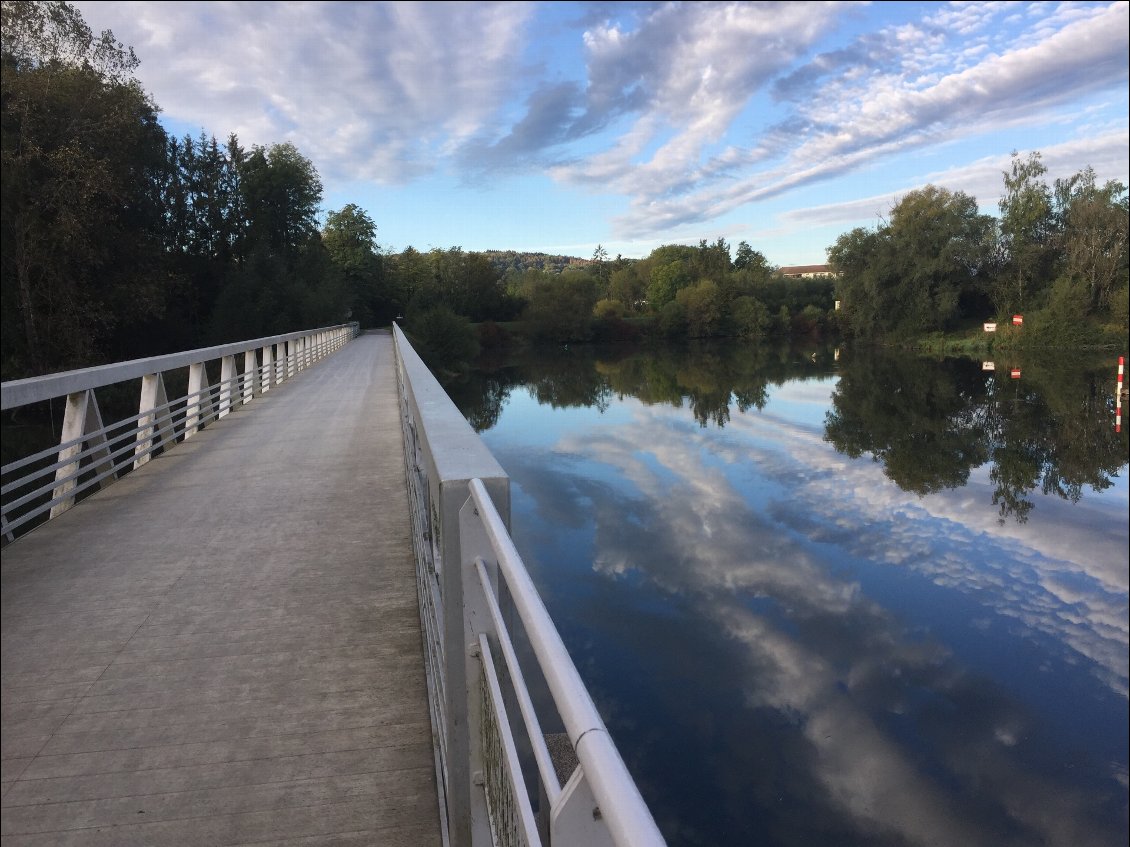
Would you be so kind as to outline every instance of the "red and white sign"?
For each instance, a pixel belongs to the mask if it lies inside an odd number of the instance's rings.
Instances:
[[[1018,314],[1012,317],[1012,324],[1015,326],[1021,326],[1023,323],[1023,316]]]
[[[1021,379],[1021,368],[1012,368],[1010,372],[1011,379]]]

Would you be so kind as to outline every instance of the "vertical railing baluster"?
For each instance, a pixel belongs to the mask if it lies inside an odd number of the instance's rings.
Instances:
[[[67,395],[60,445],[70,442],[103,428],[101,417],[96,398],[92,390],[88,389]],[[80,440],[70,446],[61,449],[58,455],[58,462],[68,462],[56,470],[55,480],[60,483],[53,490],[52,499],[65,498],[51,507],[50,518],[54,518],[73,507],[76,498],[70,493],[77,487],[80,464],[79,455],[87,441]],[[96,465],[99,473],[110,468],[106,458],[109,454],[105,434],[101,433],[89,439],[91,447],[101,446],[92,456],[102,460]]]
[[[276,385],[280,384],[287,378],[286,367],[286,354],[285,350],[286,346],[285,342],[280,342],[275,345],[275,357],[276,361],[275,380]]]
[[[205,394],[209,388],[209,383],[205,362],[190,364],[184,436],[186,440],[191,437],[201,428],[203,419],[211,410],[211,398]]]
[[[168,401],[162,373],[154,373],[142,377],[139,406],[140,417],[138,423],[139,428],[136,437],[133,468],[138,469],[152,458],[152,448],[155,441],[166,450],[174,440],[170,422],[158,423],[158,419],[168,414]]]
[[[231,399],[233,391],[233,384],[238,376],[234,355],[221,357],[221,367],[218,418],[224,418],[231,410]]]
[[[262,392],[267,393],[274,382],[274,349],[272,345],[263,346],[261,353],[262,357]]]
[[[258,394],[259,390],[260,373],[256,355],[256,350],[253,348],[244,352],[244,377],[242,389],[242,404],[247,405]]]

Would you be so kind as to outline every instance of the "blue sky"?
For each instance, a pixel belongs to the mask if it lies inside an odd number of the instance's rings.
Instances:
[[[905,193],[930,182],[974,195],[986,212],[994,212],[1011,151],[1041,151],[1051,180],[1093,165],[1100,179],[1130,180],[1128,102],[1130,3],[268,3],[77,3],[93,30],[110,29],[140,56],[139,78],[160,106],[165,127],[176,133],[238,134],[245,146],[290,141],[315,164],[325,184],[326,209],[357,203],[374,218],[383,248],[517,249],[589,256],[600,243],[613,255],[644,257],[659,244],[746,240],[776,264],[819,263],[840,232],[873,224]]]

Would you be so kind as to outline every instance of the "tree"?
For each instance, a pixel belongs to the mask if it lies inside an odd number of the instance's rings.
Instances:
[[[660,311],[667,304],[674,300],[678,291],[690,284],[692,280],[689,269],[683,259],[676,259],[664,264],[653,266],[647,291],[649,304],[653,310]]]
[[[995,242],[994,220],[978,213],[974,197],[930,185],[907,194],[891,210],[890,221],[874,230],[858,228],[841,236],[828,252],[829,261],[838,272],[837,291],[844,304],[844,315],[853,331],[862,335],[911,335],[950,327],[986,290],[991,273]]]
[[[395,317],[405,305],[384,283],[383,265],[381,257],[376,248],[376,225],[365,211],[354,204],[348,204],[341,211],[329,211],[322,234],[322,241],[336,270],[341,275],[348,290],[351,316],[363,326],[385,325]]]
[[[736,252],[733,264],[736,270],[741,270],[751,265],[756,261],[755,257],[758,253],[744,240],[739,242]]]
[[[764,334],[769,324],[769,314],[764,304],[750,296],[742,296],[733,301],[731,306],[730,317],[733,330],[739,337],[748,340],[760,339]]]
[[[95,38],[76,9],[65,3],[5,2],[2,6],[2,195],[3,365],[6,377],[86,365],[105,353],[117,326],[153,320],[163,313],[167,292],[159,269],[164,222],[155,188],[164,159],[165,135],[157,122],[156,109],[132,75],[138,59],[107,31]]]
[[[647,286],[647,278],[640,274],[641,267],[639,263],[633,263],[612,272],[609,282],[609,297],[622,303],[629,312],[637,312],[643,307]]]
[[[1061,250],[1066,278],[1086,291],[1087,311],[1109,310],[1114,291],[1127,284],[1127,265],[1128,209],[1126,185],[1112,180],[1098,187],[1093,169],[1088,167],[1068,179],[1055,181],[1055,203],[1057,216],[1061,222]]]
[[[1014,150],[1010,170],[1003,173],[1005,192],[999,203],[1001,239],[1005,265],[993,293],[993,298],[999,314],[1005,315],[1025,309],[1043,286],[1050,282],[1050,270],[1054,257],[1054,224],[1051,192],[1042,178],[1047,171],[1038,152],[1032,152],[1025,161]]]
[[[600,284],[602,293],[607,293],[608,289],[611,270],[608,260],[609,256],[602,244],[598,244],[593,253],[592,257],[595,275]]]
[[[292,257],[318,233],[317,216],[322,197],[322,183],[314,165],[288,142],[267,147],[256,146],[241,166],[240,187],[248,224],[247,236],[253,249],[259,248],[287,258]]]
[[[591,316],[598,297],[598,282],[584,271],[569,271],[556,276],[545,275],[542,279],[534,282],[524,293],[528,302],[524,315],[533,327],[535,335],[557,343],[587,340],[591,326]]]
[[[676,301],[683,309],[687,323],[688,334],[692,337],[708,337],[717,334],[720,329],[724,315],[723,303],[720,288],[713,280],[705,279],[695,285],[681,289],[677,292]]]

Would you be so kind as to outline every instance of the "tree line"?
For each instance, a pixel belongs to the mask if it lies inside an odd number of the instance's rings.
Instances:
[[[2,323],[0,361],[5,379],[340,322],[352,315],[376,316],[383,304],[367,283],[377,268],[373,224],[356,206],[329,213],[321,226],[322,183],[313,164],[290,143],[244,147],[233,133],[223,144],[213,136],[174,138],[158,124],[158,107],[133,76],[139,60],[108,31],[96,36],[70,4],[3,1],[2,39]]]
[[[840,236],[828,250],[829,262],[838,273],[837,296],[842,302],[841,323],[847,331],[865,338],[909,339],[937,332],[949,332],[992,319],[1007,325],[1014,314],[1025,316],[1025,338],[1044,346],[1063,346],[1100,342],[1104,337],[1125,338],[1128,310],[1127,236],[1130,219],[1126,186],[1114,180],[1100,184],[1090,166],[1049,186],[1039,151],[1023,157],[1014,152],[999,203],[999,218],[979,213],[975,197],[931,185],[908,193],[891,208],[889,217],[874,228],[857,228]]]
[[[586,260],[497,251],[469,252],[459,248],[382,252],[375,222],[356,204],[322,213],[322,182],[314,165],[292,143],[244,146],[235,134],[173,137],[158,122],[159,109],[134,76],[139,59],[108,31],[96,36],[69,3],[2,0],[2,250],[0,254],[0,370],[6,379],[354,320],[373,327],[400,317],[432,360],[468,360],[480,344],[498,343],[520,322],[522,332],[540,342],[617,341],[649,334],[666,338],[815,336],[842,329],[861,337],[899,338],[950,330],[994,314],[1027,313],[1038,338],[1066,343],[1079,328],[1107,322],[1125,332],[1127,309],[1127,200],[1125,187],[1115,181],[1100,185],[1090,169],[1048,186],[1039,154],[1013,159],[997,218],[980,214],[974,197],[930,186],[904,196],[880,226],[844,233],[828,251],[839,280],[782,280],[765,256],[743,241],[734,250],[725,240],[659,247],[643,260],[610,257],[601,246]]]

